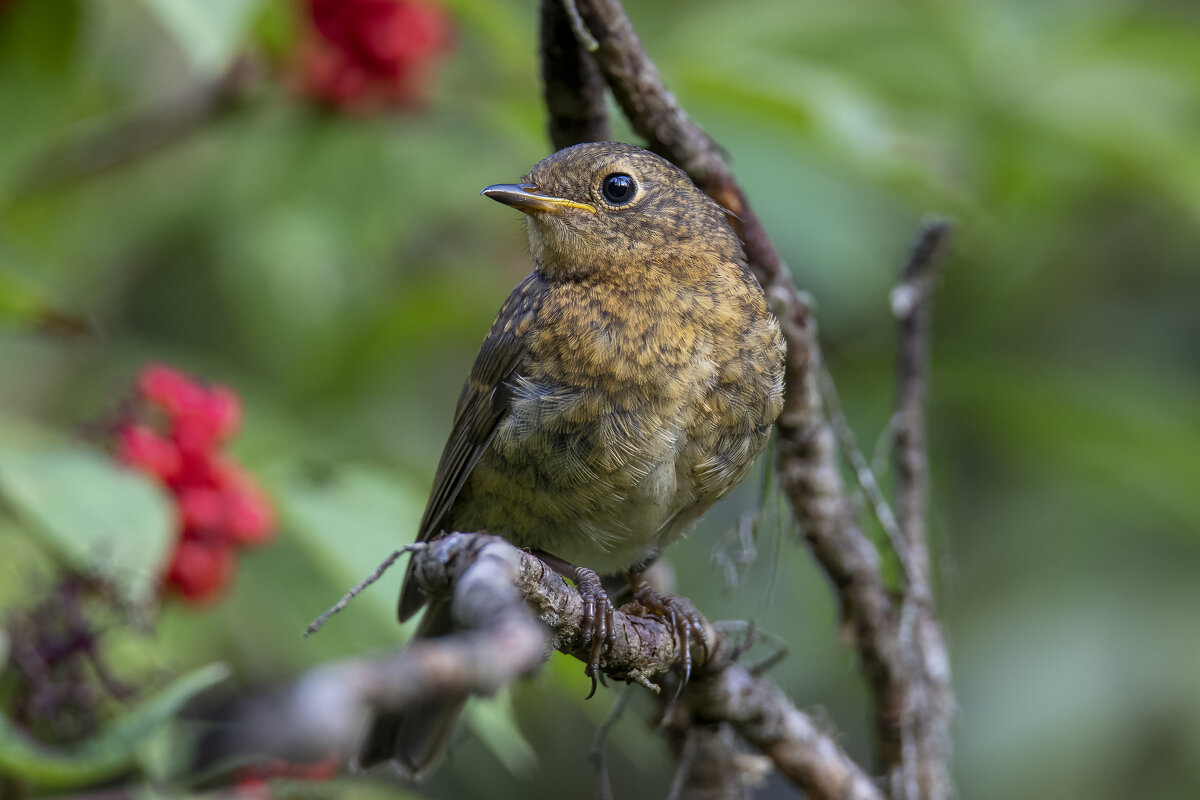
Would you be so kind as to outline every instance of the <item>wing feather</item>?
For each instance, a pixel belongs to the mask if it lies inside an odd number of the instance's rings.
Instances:
[[[510,409],[511,385],[518,375],[525,350],[524,339],[530,323],[537,312],[544,285],[540,276],[534,271],[522,281],[504,304],[483,344],[460,395],[450,434],[440,459],[431,493],[417,535],[417,541],[427,541],[441,532],[441,526],[474,468],[489,447],[500,422]],[[401,621],[405,621],[420,609],[427,599],[411,580],[412,568],[410,563],[400,595],[398,614]]]

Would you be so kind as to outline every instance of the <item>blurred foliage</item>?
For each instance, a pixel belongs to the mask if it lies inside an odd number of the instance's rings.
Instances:
[[[885,297],[922,214],[953,215],[961,228],[938,301],[930,416],[934,475],[933,520],[959,706],[956,771],[963,797],[1192,798],[1200,791],[1200,293],[1200,6],[1187,0],[979,0],[975,2],[629,2],[644,43],[681,101],[730,153],[737,173],[800,283],[816,297],[830,363],[848,414],[868,452],[890,415],[893,335]],[[0,4],[0,448],[9,516],[0,516],[0,597],[16,609],[49,584],[75,490],[61,489],[61,515],[47,525],[11,489],[15,454],[62,449],[109,410],[143,361],[166,361],[235,387],[245,400],[246,429],[235,449],[277,498],[284,526],[277,544],[245,557],[232,596],[205,612],[166,607],[149,642],[122,649],[128,668],[183,672],[218,659],[230,664],[240,685],[284,679],[317,662],[395,646],[403,635],[390,616],[399,577],[391,574],[311,640],[300,639],[305,624],[414,531],[463,375],[500,302],[528,268],[522,227],[510,211],[477,198],[480,186],[517,177],[545,153],[532,0],[453,0],[457,42],[422,112],[341,117],[310,106],[287,82],[288,50],[303,25],[291,0],[10,0]],[[757,495],[749,484],[671,552],[680,588],[713,618],[749,617],[791,642],[793,654],[772,672],[803,707],[823,707],[857,756],[869,758],[868,708],[825,583],[783,525],[760,524],[759,554],[740,590],[725,592],[713,557]],[[447,766],[419,792],[441,797],[553,795],[590,780],[587,747],[615,694],[588,702],[580,664],[560,657],[501,701],[481,701]],[[613,732],[611,770],[621,796],[662,796],[671,762],[637,702]],[[218,80],[237,57],[258,65],[248,90],[179,126],[196,87]],[[339,797],[401,797],[411,789],[339,780]],[[130,149],[131,130],[157,135],[154,148]],[[79,545],[107,530],[99,519],[79,527]],[[532,749],[509,734],[513,719]]]

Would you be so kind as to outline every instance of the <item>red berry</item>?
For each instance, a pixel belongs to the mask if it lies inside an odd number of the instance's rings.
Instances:
[[[303,87],[314,97],[344,109],[367,111],[386,105],[412,106],[420,103],[431,73],[430,62],[437,53],[448,48],[451,38],[449,16],[438,6],[407,0],[309,0],[309,12],[317,35],[303,51],[299,62]]]
[[[256,487],[242,487],[240,490],[226,497],[228,514],[227,531],[233,541],[245,545],[259,544],[269,540],[273,535],[276,522],[273,507],[265,495]]]
[[[179,473],[182,463],[180,452],[173,442],[163,437],[146,425],[132,424],[119,430],[118,435],[117,456],[120,461],[165,481],[170,481]]]
[[[276,519],[273,504],[268,496],[251,474],[239,464],[228,458],[215,457],[207,463],[206,484],[219,493],[223,506],[224,516],[221,530],[232,542],[242,545],[260,544],[270,539],[275,531]]]
[[[148,402],[160,408],[172,417],[185,413],[199,402],[204,390],[201,387],[181,372],[163,364],[152,364],[142,369],[137,382],[138,390],[141,397]]]
[[[215,450],[217,445],[229,438],[241,424],[241,408],[239,398],[227,387],[219,386],[209,389],[197,388],[196,392],[188,397],[186,406],[181,404],[174,416],[171,428],[171,436],[182,452],[190,454],[207,454]]]
[[[226,503],[221,493],[213,489],[204,487],[184,487],[177,491],[176,499],[186,531],[203,532],[224,532],[227,520]]]
[[[230,544],[217,540],[185,539],[179,542],[166,578],[167,584],[176,588],[185,599],[194,603],[210,602],[216,599],[219,592],[227,586],[233,574],[235,563],[234,549]]]
[[[218,440],[225,441],[237,432],[240,427],[242,419],[242,411],[240,399],[230,388],[220,385],[209,387],[206,396],[204,406],[206,415],[212,425]]]

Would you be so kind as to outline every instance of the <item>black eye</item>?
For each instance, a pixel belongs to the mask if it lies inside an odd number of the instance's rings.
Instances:
[[[602,182],[602,194],[607,201],[615,205],[620,205],[626,203],[632,199],[636,191],[636,183],[631,176],[621,173],[615,173],[605,177]]]

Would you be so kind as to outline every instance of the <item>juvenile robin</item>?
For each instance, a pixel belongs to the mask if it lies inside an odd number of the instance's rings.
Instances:
[[[485,339],[461,393],[417,538],[422,542],[444,531],[488,531],[536,553],[579,586],[588,612],[585,627],[593,640],[586,672],[595,679],[611,625],[612,606],[596,574],[624,573],[639,603],[675,623],[688,674],[691,639],[703,636],[684,606],[654,591],[640,574],[714,503],[745,479],[782,406],[784,340],[724,212],[675,165],[634,145],[606,142],[571,146],[544,159],[518,184],[489,185],[481,194],[526,213],[534,269],[508,297]],[[373,721],[359,761],[364,767],[388,759],[403,773],[416,777],[432,768],[444,750],[465,697],[442,697]],[[425,612],[416,636],[436,637],[451,631],[448,601],[435,600]],[[399,618],[406,621],[430,601],[413,583],[409,569],[399,600]]]

